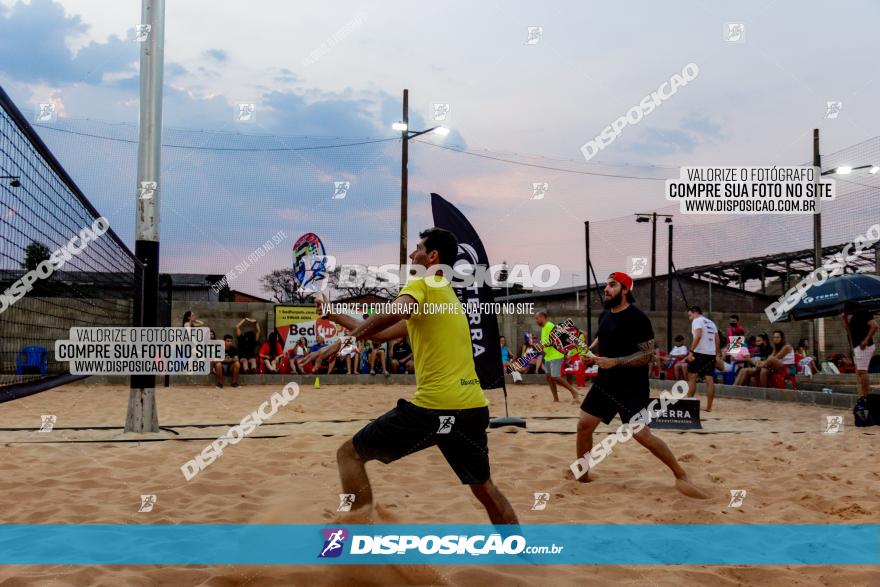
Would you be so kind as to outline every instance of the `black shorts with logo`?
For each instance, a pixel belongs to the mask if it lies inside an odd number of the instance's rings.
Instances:
[[[628,422],[644,408],[650,404],[650,389],[645,385],[641,390],[621,389],[609,390],[594,382],[581,405],[581,410],[601,419],[605,424],[609,424],[618,413],[623,424]]]
[[[400,398],[396,407],[370,423],[355,434],[353,444],[359,455],[365,461],[375,459],[387,464],[408,455],[436,445],[463,484],[480,484],[490,479],[487,436],[486,430],[489,423],[489,409],[485,407],[456,410],[434,410],[420,407]]]
[[[707,354],[697,353],[693,353],[694,360],[688,364],[688,372],[697,374],[698,375],[712,375],[714,372],[716,360],[716,356]]]

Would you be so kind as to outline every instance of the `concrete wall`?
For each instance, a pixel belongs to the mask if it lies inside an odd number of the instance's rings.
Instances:
[[[124,326],[131,324],[131,299],[84,299],[57,297],[42,297],[25,296],[6,309],[0,316],[0,374],[15,374],[16,358],[21,348],[27,346],[42,346],[49,349],[49,372],[69,372],[69,363],[54,363],[54,340],[66,340],[69,336],[69,329],[74,326],[85,327],[113,324]]]
[[[264,335],[274,327],[274,303],[195,302],[175,301],[172,308],[173,325],[180,326],[184,311],[191,310],[214,330],[219,338],[228,333],[234,335],[235,324],[244,317],[250,317],[259,321]],[[783,330],[788,341],[796,344],[798,339],[809,336],[812,322],[808,321],[771,324],[764,313],[752,313],[738,312],[748,335],[765,332],[769,334],[776,329]],[[533,315],[499,315],[500,333],[506,336],[512,352],[518,352],[524,332],[529,331],[537,334],[540,330],[535,323]],[[826,345],[826,354],[839,352],[848,353],[850,349],[841,317],[825,319]],[[659,341],[661,348],[666,349],[666,312],[647,312],[655,331],[655,338]],[[690,341],[690,322],[683,310],[673,315],[673,335],[682,334]],[[550,313],[551,321],[556,322],[571,318],[579,328],[586,329],[584,310],[577,312]],[[712,312],[705,314],[717,324],[726,333],[728,313]],[[593,333],[595,337],[600,310],[593,310]],[[536,305],[535,311],[541,307]]]
[[[184,312],[189,310],[194,312],[198,318],[214,329],[218,338],[222,338],[226,333],[235,336],[235,326],[241,319],[246,317],[255,319],[259,322],[263,340],[265,340],[266,334],[274,328],[274,310],[275,304],[259,302],[255,303],[194,301],[174,300],[172,306],[172,326],[181,326]],[[243,331],[254,327],[251,325],[242,325]]]
[[[800,338],[809,337],[812,321],[798,322],[786,322],[771,324],[764,313],[751,313],[737,312],[748,336],[763,333],[771,334],[773,330],[781,330],[785,333],[787,341],[795,345]],[[507,339],[512,352],[519,352],[524,333],[528,331],[537,335],[541,331],[535,323],[533,315],[517,315],[515,316],[499,316],[500,331]],[[838,352],[847,353],[851,352],[842,318],[825,318],[826,355]],[[645,312],[651,320],[656,339],[662,349],[666,350],[666,313],[658,311],[654,312]],[[673,315],[673,337],[678,334],[684,335],[687,343],[691,342],[690,323],[684,311]],[[586,319],[584,310],[576,314],[572,312],[549,313],[551,321],[557,323],[571,318],[579,328],[586,330]],[[728,314],[716,312],[711,314],[704,314],[714,321],[724,333],[728,327]],[[594,309],[592,324],[594,337],[597,329],[600,311]],[[538,311],[540,307],[536,305],[534,310]]]
[[[685,312],[687,305],[699,305],[705,313],[711,310],[720,312],[753,313],[763,312],[765,307],[775,298],[755,293],[692,279],[681,279],[681,289],[677,280],[673,280],[673,312]],[[581,290],[577,296],[573,293],[555,296],[546,296],[534,300],[536,310],[540,307],[554,313],[569,313],[585,312],[585,291]],[[650,308],[650,280],[640,279],[636,284],[634,292],[638,306],[644,309]],[[656,307],[660,310],[665,310],[667,293],[665,275],[656,279]],[[595,310],[600,304],[594,284],[592,294],[592,305]],[[520,295],[511,300],[518,302],[531,302],[526,296]],[[684,290],[684,298],[680,294]]]

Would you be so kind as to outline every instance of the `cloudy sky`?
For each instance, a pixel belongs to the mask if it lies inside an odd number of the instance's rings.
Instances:
[[[431,224],[428,194],[436,191],[460,207],[482,235],[492,262],[557,263],[563,271],[562,286],[583,281],[583,221],[597,222],[595,246],[603,268],[648,251],[649,229],[630,222],[598,222],[665,207],[662,180],[677,175],[681,165],[795,165],[810,161],[812,128],[822,129],[822,151],[829,154],[877,136],[877,27],[880,5],[870,0],[822,4],[779,0],[709,3],[700,1],[648,2],[291,2],[255,0],[245,3],[182,0],[167,2],[166,25],[162,220],[163,272],[226,273],[280,229],[291,237],[231,286],[260,295],[257,278],[272,269],[289,265],[290,246],[297,235],[314,229],[342,262],[383,264],[396,261],[399,214],[400,143],[389,126],[400,117],[402,88],[410,88],[411,127],[428,128],[433,103],[449,103],[448,137],[426,136],[410,146],[410,244],[420,228]],[[54,103],[60,119],[37,129],[90,199],[133,249],[138,93],[138,47],[132,31],[140,19],[140,2],[131,0],[0,0],[0,83],[30,117],[40,103]],[[690,62],[700,66],[697,77],[587,163],[579,148]],[[255,120],[245,123],[234,119],[238,103],[255,103]],[[743,42],[727,42],[724,36],[727,23],[744,24]],[[345,199],[333,199],[334,181],[351,182]],[[825,118],[827,101],[844,103],[838,118]],[[548,182],[546,196],[534,200],[534,182]],[[542,27],[538,42],[527,43],[528,27]],[[684,239],[689,224],[709,219],[677,219]],[[778,241],[779,250],[810,246]],[[748,249],[736,254],[759,254],[773,251]],[[678,266],[690,266],[685,248]],[[717,259],[730,257],[721,246]]]

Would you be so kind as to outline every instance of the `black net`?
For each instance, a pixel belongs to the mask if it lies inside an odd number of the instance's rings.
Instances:
[[[69,363],[54,361],[54,341],[67,338],[72,326],[123,326],[132,324],[133,278],[137,263],[133,255],[111,228],[105,229],[100,222],[98,213],[39,138],[5,92],[0,87],[0,177],[0,208],[0,309],[0,400],[10,397],[12,387],[69,372]],[[94,238],[81,231],[95,227]]]

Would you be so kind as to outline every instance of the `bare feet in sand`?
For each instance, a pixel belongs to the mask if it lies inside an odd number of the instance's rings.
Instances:
[[[680,479],[676,479],[676,489],[683,494],[689,497],[697,499],[708,499],[711,497],[705,492],[692,483],[690,481],[687,477]]]
[[[594,480],[589,477],[589,472],[576,479],[573,472],[570,468],[565,471],[564,477],[566,480],[570,480],[577,481],[583,483],[588,483]]]

